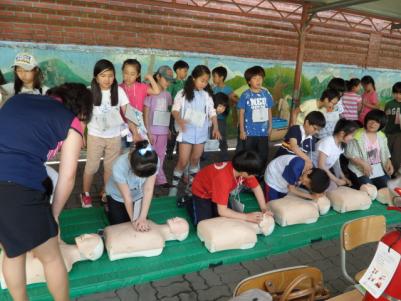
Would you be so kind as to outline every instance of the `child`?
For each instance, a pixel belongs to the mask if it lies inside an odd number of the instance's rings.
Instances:
[[[367,113],[373,109],[378,109],[379,107],[379,102],[378,97],[376,92],[375,83],[372,77],[367,75],[368,76],[364,76],[361,80],[361,83],[364,90],[364,92],[362,96],[362,108],[359,117],[359,122],[364,125],[364,119]]]
[[[322,169],[316,168],[305,170],[305,161],[301,158],[294,155],[284,155],[278,157],[270,162],[267,167],[265,172],[264,179],[266,186],[266,200],[269,201],[285,197],[290,192],[302,198],[311,199],[316,199],[320,197],[327,188],[329,186],[330,180],[326,172]],[[305,186],[309,191],[309,193],[302,191],[297,187],[301,185]]]
[[[317,147],[316,155],[314,158],[314,165],[326,171],[331,181],[330,185],[331,185],[330,189],[334,189],[338,186],[351,185],[350,180],[345,177],[341,169],[339,160],[340,156],[344,151],[345,146],[353,139],[354,132],[359,126],[353,121],[341,119],[336,124],[332,137],[331,135],[319,141]]]
[[[185,79],[186,79],[189,67],[188,63],[182,60],[179,60],[173,64],[173,69],[176,74],[176,78],[171,84],[168,89],[168,90],[174,100],[177,93],[184,88]],[[175,128],[174,124],[174,119],[175,118],[171,117],[170,122],[170,135],[167,146],[167,158],[171,161],[173,154],[176,143],[176,140],[178,133]],[[178,146],[177,148],[177,154],[178,152]]]
[[[338,91],[334,89],[326,89],[322,94],[319,100],[312,99],[305,101],[297,108],[293,110],[292,115],[292,125],[298,124],[299,125],[303,125],[305,117],[309,113],[313,111],[320,111],[324,113],[328,110],[332,110],[337,103],[339,99],[340,95]]]
[[[339,97],[340,99],[347,90],[346,82],[343,78],[335,77],[328,82],[327,89],[333,89],[339,92],[340,96]]]
[[[244,74],[245,79],[250,88],[244,92],[241,96],[237,106],[239,110],[239,119],[240,139],[242,142],[244,150],[255,150],[261,157],[263,170],[267,164],[268,156],[268,136],[270,135],[272,128],[272,114],[271,109],[273,105],[273,100],[271,95],[268,90],[262,88],[262,84],[265,76],[265,72],[263,68],[259,66],[255,66],[246,70]]]
[[[227,124],[227,118],[229,111],[229,107],[236,104],[238,98],[234,93],[231,87],[225,85],[225,80],[227,76],[227,69],[221,66],[213,69],[212,72],[212,78],[214,86],[213,89],[213,93],[215,94],[219,93],[223,93],[228,96],[229,103],[224,107],[227,109],[224,114],[218,113],[217,120],[218,120],[219,128],[222,138],[220,141],[220,161],[228,161],[228,153],[227,148],[228,150],[227,139],[227,130],[226,132]]]
[[[204,149],[204,144],[208,138],[209,129],[209,120],[211,120],[213,125],[212,137],[219,140],[221,137],[218,127],[216,115],[212,98],[213,94],[209,84],[210,74],[210,70],[205,65],[199,65],[194,68],[190,77],[186,80],[184,89],[178,92],[175,98],[172,110],[172,114],[179,128],[179,134],[176,138],[179,143],[179,157],[173,176],[172,187],[169,192],[169,196],[175,196],[177,193],[177,187],[185,169],[189,162],[189,173],[188,188],[190,188],[194,176],[199,170],[199,161]]]
[[[83,192],[81,195],[82,208],[87,208],[92,206],[92,199],[89,193],[92,183],[94,174],[98,171],[101,158],[104,155],[104,183],[106,184],[111,174],[112,165],[115,159],[119,156],[121,147],[120,128],[124,122],[120,114],[120,108],[125,115],[126,108],[129,101],[123,89],[118,86],[115,76],[115,72],[114,65],[108,60],[102,59],[95,64],[91,86],[93,96],[94,104],[93,116],[87,126],[88,130],[87,139],[87,160],[85,167],[83,178]],[[101,193],[102,199],[104,201],[104,193]]]
[[[341,78],[333,77],[328,84],[327,89],[332,89],[336,90],[339,94],[339,98],[337,102],[331,107],[327,108],[324,114],[326,121],[326,125],[318,132],[316,136],[318,139],[322,139],[333,134],[334,128],[336,124],[340,118],[340,115],[344,110],[342,102],[342,97],[346,89],[346,81]]]
[[[227,140],[223,140],[226,134],[226,117],[228,116],[229,112],[229,98],[225,93],[219,92],[213,95],[214,108],[216,109],[217,116],[219,128],[222,138],[219,142],[220,154],[219,152],[220,157],[220,161],[223,162],[228,161],[228,149]],[[224,116],[224,119],[219,118],[220,116]]]
[[[48,88],[42,84],[43,82],[43,75],[41,69],[40,69],[36,60],[31,54],[25,53],[20,53],[16,55],[13,66],[14,72],[14,83],[9,83],[2,86],[2,87],[7,93],[7,98],[20,93],[38,94],[45,95]],[[7,99],[3,99],[4,103]]]
[[[305,118],[303,126],[297,125],[290,127],[287,133],[281,146],[276,153],[275,158],[279,156],[290,154],[295,155],[301,158],[305,161],[305,170],[309,169],[313,167],[311,156],[312,152],[315,151],[315,146],[317,139],[313,136],[316,134],[325,126],[325,118],[322,112],[316,111],[311,111]]]
[[[192,191],[192,199],[186,203],[186,207],[195,226],[202,220],[221,216],[229,218],[245,220],[250,222],[259,223],[263,217],[263,213],[268,212],[262,190],[255,176],[260,173],[262,162],[258,155],[254,152],[250,151],[241,151],[234,155],[232,162],[227,162],[212,164],[205,167],[197,174],[193,182]],[[261,212],[242,213],[234,211],[228,207],[230,192],[236,191],[236,197],[239,197],[238,192],[240,185],[244,185],[251,188],[258,202]]]
[[[371,183],[379,189],[387,187],[387,183],[394,170],[390,159],[391,155],[387,143],[387,138],[381,130],[383,129],[386,123],[386,114],[380,110],[374,109],[365,116],[364,128],[359,129],[355,132],[353,140],[348,145],[346,151],[346,156],[349,160],[349,169],[354,172],[357,178],[357,187],[363,184]]]
[[[345,92],[342,98],[342,102],[344,110],[344,111],[341,115],[341,117],[346,119],[349,120],[358,121],[358,112],[360,111],[362,104],[362,99],[360,95],[356,93],[358,93],[360,89],[361,84],[360,86],[361,81],[357,78],[351,78],[350,80],[346,82],[347,84],[347,92]]]
[[[123,82],[119,85],[125,92],[128,97],[130,105],[141,112],[143,112],[144,101],[147,95],[158,95],[160,91],[159,87],[153,78],[150,74],[146,75],[145,80],[149,80],[150,85],[141,82],[141,64],[135,59],[128,59],[123,62],[122,68],[123,76]],[[142,137],[137,127],[134,123],[128,123],[129,128],[132,133],[134,141],[138,141],[143,139],[146,137]]]
[[[174,72],[176,73],[176,77],[174,81],[171,84],[168,89],[173,99],[174,99],[178,92],[184,88],[185,79],[186,79],[188,73],[189,67],[188,63],[182,60],[179,60],[174,63],[173,68]]]
[[[156,178],[156,185],[167,187],[169,187],[166,177],[163,170],[163,165],[166,152],[166,148],[169,131],[170,115],[169,108],[172,104],[171,95],[166,90],[173,80],[173,70],[167,66],[161,66],[154,75],[154,78],[158,85],[161,92],[159,95],[148,96],[145,100],[143,113],[145,126],[147,130],[149,142],[151,143],[159,158],[160,166]]]
[[[146,231],[150,230],[147,218],[148,213],[153,195],[154,188],[158,166],[158,156],[147,141],[143,140],[135,143],[135,147],[129,151],[120,156],[115,162],[112,169],[112,174],[106,186],[108,209],[107,215],[111,225],[131,221],[135,230],[140,231]]]
[[[394,169],[399,176],[399,170],[401,166],[401,126],[400,122],[401,100],[401,82],[398,82],[393,85],[392,90],[393,95],[394,99],[386,103],[385,108],[385,112],[387,116],[388,121],[384,130],[386,135],[388,139],[389,148],[391,153],[391,159]]]

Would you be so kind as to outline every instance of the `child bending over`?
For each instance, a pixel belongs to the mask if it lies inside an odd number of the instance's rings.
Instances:
[[[233,158],[232,162],[227,162],[212,164],[205,167],[195,176],[192,187],[192,199],[185,204],[195,226],[201,221],[220,216],[236,219],[245,220],[250,222],[259,223],[263,217],[263,213],[268,212],[263,192],[255,176],[260,173],[261,163],[260,157],[254,151],[239,151]],[[229,195],[233,190],[238,198],[239,185],[244,185],[252,189],[259,205],[260,211],[256,212],[245,213],[237,212],[229,208]]]
[[[301,158],[294,155],[283,155],[271,161],[267,167],[265,172],[266,196],[267,201],[269,201],[285,197],[290,192],[302,198],[311,199],[318,199],[328,187],[330,183],[330,179],[325,171],[319,168],[314,168],[304,171],[305,161]],[[310,192],[305,192],[298,188],[302,185]]]

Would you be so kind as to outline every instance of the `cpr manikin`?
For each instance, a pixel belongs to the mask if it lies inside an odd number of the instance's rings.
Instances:
[[[358,210],[366,210],[370,208],[372,201],[373,196],[377,195],[377,190],[372,189],[372,187],[368,186],[361,187],[361,190],[356,190],[345,186],[341,186],[336,189],[328,192],[326,194],[329,199],[334,210],[341,213]]]
[[[96,234],[84,234],[75,238],[76,245],[67,244],[62,241],[59,244],[62,255],[68,272],[72,269],[73,264],[80,261],[89,260],[94,261],[100,258],[103,252],[104,248],[103,242],[100,236]],[[34,256],[32,252],[28,252],[26,256],[26,278],[27,284],[46,282],[42,265],[39,259]],[[4,252],[1,252],[0,259],[0,282],[3,289],[7,287],[2,272],[2,265]]]
[[[271,234],[275,227],[274,220],[270,215],[264,214],[262,221],[258,224],[237,219],[223,217],[219,217],[203,220],[197,224],[197,233],[200,240],[204,242],[205,246],[211,253],[219,251],[234,249],[246,249],[254,247],[257,241],[257,234],[262,234],[266,236]]]
[[[161,254],[165,244],[165,241],[174,240],[182,241],[187,238],[189,231],[189,226],[187,220],[177,217],[176,218],[168,219],[166,223],[160,225],[153,222],[149,221],[150,230],[145,232],[135,231],[131,222],[122,223],[106,227],[104,230],[105,244],[110,261],[126,258],[135,257],[146,257],[157,256]]]

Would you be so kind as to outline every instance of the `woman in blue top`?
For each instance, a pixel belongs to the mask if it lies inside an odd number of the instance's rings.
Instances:
[[[28,300],[25,286],[26,280],[25,263],[26,253],[31,250],[43,265],[49,290],[55,300],[69,300],[67,271],[58,245],[58,217],[74,186],[78,159],[83,142],[82,135],[74,126],[77,116],[81,122],[87,122],[91,117],[93,106],[91,93],[83,84],[63,84],[48,91],[48,96],[24,94],[19,94],[9,99],[0,111],[0,242],[5,252],[3,263],[3,272],[7,286],[11,295],[14,300]],[[61,159],[59,169],[59,179],[55,188],[53,203],[49,204],[49,196],[51,192],[45,185],[47,175],[45,165],[49,151],[59,148],[61,144]]]

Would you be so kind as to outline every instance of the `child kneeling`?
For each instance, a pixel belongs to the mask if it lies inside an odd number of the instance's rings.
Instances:
[[[254,176],[260,173],[262,162],[259,156],[254,151],[239,151],[233,158],[232,162],[225,162],[208,165],[204,168],[195,176],[192,187],[192,199],[186,202],[186,207],[195,227],[200,221],[220,216],[230,218],[244,220],[251,222],[258,223],[262,221],[264,213],[268,211],[262,189]],[[237,198],[240,185],[244,185],[251,188],[258,202],[261,211],[246,213],[237,212],[229,208],[229,196],[232,191],[236,190]]]
[[[299,197],[307,199],[318,199],[328,187],[330,183],[330,179],[326,172],[319,168],[314,168],[305,170],[305,161],[300,157],[293,155],[282,155],[271,161],[267,167],[265,172],[266,196],[267,201],[271,201],[277,199],[285,197],[290,192]],[[305,192],[299,188],[301,185],[310,192]]]
[[[157,154],[146,140],[135,142],[135,147],[128,152],[121,155],[115,162],[112,169],[112,174],[106,186],[107,201],[108,209],[107,215],[111,225],[118,224],[131,221],[133,226],[136,231],[147,231],[151,229],[147,219],[148,213],[153,195],[153,193],[158,167],[158,158]]]

